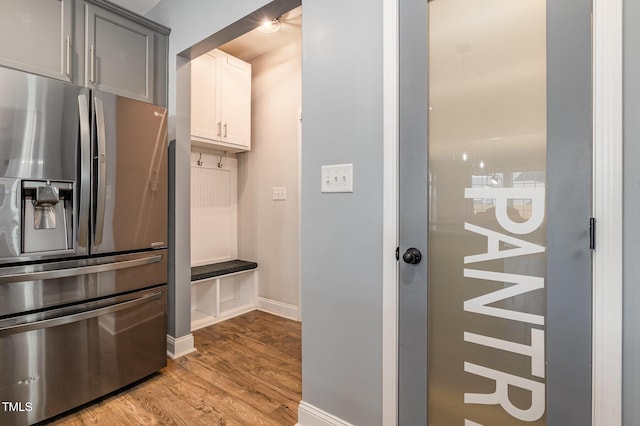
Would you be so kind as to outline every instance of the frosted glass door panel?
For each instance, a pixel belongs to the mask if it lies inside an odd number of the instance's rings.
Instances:
[[[429,3],[428,153],[429,160],[428,303],[428,417],[430,425],[512,425],[519,424],[542,425],[546,423],[545,336],[546,212],[545,208],[547,123],[546,50],[546,3],[538,0],[442,0]]]

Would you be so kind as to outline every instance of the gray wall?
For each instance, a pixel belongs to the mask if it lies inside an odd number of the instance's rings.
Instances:
[[[624,217],[623,232],[624,237],[623,278],[624,285],[623,376],[623,425],[628,426],[637,425],[640,418],[640,344],[640,269],[638,258],[640,251],[639,237],[640,233],[640,224],[638,217],[640,210],[640,168],[638,164],[640,157],[640,88],[640,30],[637,23],[640,18],[640,3],[636,0],[624,0],[623,26],[624,30],[624,94],[624,126],[623,130],[624,146],[624,208],[623,213]]]
[[[375,426],[381,424],[382,388],[382,162],[382,3],[363,0],[307,0],[303,5],[303,69],[302,230],[303,400],[350,423]],[[176,206],[189,205],[189,141],[184,129],[188,124],[188,105],[176,110],[176,55],[268,2],[261,0],[194,0],[188,1],[164,0],[147,16],[171,28],[169,60],[169,112],[174,121],[170,129],[171,139],[177,134],[175,165],[175,188]],[[189,333],[189,220],[188,209],[175,208],[173,216],[176,259],[173,274],[175,293],[170,309],[173,320],[169,332],[178,337]],[[354,163],[354,194],[320,194],[320,165]],[[182,70],[189,66],[179,61]]]
[[[382,289],[382,125],[382,3],[363,0],[306,0],[303,5],[303,111],[302,192],[303,400],[354,424],[376,425],[381,423],[382,387],[381,381]],[[640,170],[635,163],[640,156],[640,52],[640,31],[635,23],[640,16],[640,4],[635,0],[625,0],[625,129],[625,224],[624,397],[623,401],[624,425],[632,426],[640,416],[640,311],[640,263],[635,259],[640,247],[635,236],[640,234],[640,225],[636,218],[640,209]],[[264,0],[192,0],[187,2],[164,0],[147,15],[172,29],[169,56],[169,107],[172,118],[176,121],[176,55],[268,2]],[[188,249],[188,210],[181,216],[177,208],[174,220],[175,250],[184,257],[176,260],[175,291],[181,296],[171,309],[175,322],[170,330],[177,337],[188,333],[189,316]],[[354,162],[354,194],[320,194],[320,165]],[[179,139],[176,144],[176,203],[188,205],[189,171],[189,141]],[[175,135],[175,121],[170,130],[171,140]]]
[[[382,174],[383,158],[382,125],[383,102],[382,95],[382,3],[365,0],[324,0],[303,2],[303,62],[302,233],[303,400],[353,424],[374,426],[381,423],[382,389]],[[320,165],[354,163],[354,190],[352,194],[320,194]]]

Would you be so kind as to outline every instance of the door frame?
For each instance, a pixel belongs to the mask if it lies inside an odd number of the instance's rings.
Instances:
[[[593,215],[597,220],[596,238],[597,248],[593,253],[593,287],[592,304],[593,314],[592,425],[622,424],[622,245],[622,174],[622,0],[593,0],[593,6],[593,179]],[[399,141],[398,128],[399,106],[398,98],[399,78],[399,0],[383,0],[383,96],[385,100],[383,114],[384,183],[383,190],[383,366],[382,424],[398,424],[398,266],[394,254],[398,241],[398,171]]]
[[[596,236],[596,249],[593,253],[593,357],[592,394],[593,425],[622,425],[622,352],[623,276],[622,272],[623,244],[622,214],[623,208],[623,171],[622,102],[623,94],[622,51],[623,47],[622,0],[593,0],[593,7],[593,146],[593,217],[597,219]]]
[[[383,0],[383,175],[383,213],[382,270],[383,276],[382,311],[382,425],[395,425],[398,421],[398,323],[399,301],[398,286],[398,263],[395,257],[395,251],[399,241],[399,222],[398,218],[399,206],[399,170],[398,166],[399,150],[399,0]]]

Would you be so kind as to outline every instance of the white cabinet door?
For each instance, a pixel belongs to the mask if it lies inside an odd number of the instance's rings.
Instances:
[[[217,103],[220,101],[216,91],[217,68],[216,64],[218,60],[215,56],[205,54],[191,61],[191,132],[192,136],[209,140],[219,140],[221,136],[220,122]]]
[[[250,149],[251,117],[251,70],[250,65],[231,56],[227,56],[226,61],[221,61],[220,74],[220,98],[222,130],[223,141]]]
[[[155,34],[153,30],[126,19],[108,11],[86,4],[86,11],[86,77],[87,86],[124,96],[148,102],[153,103],[154,73],[154,38]]]
[[[18,69],[66,81],[71,81],[72,65],[72,0],[3,0],[2,5],[2,13],[0,13],[0,26],[3,35],[0,39],[0,65]]]
[[[192,142],[197,145],[202,145],[230,152],[246,151],[250,149],[251,133],[251,65],[238,59],[216,50],[195,59],[191,63],[191,99],[192,103],[191,114],[191,128]]]

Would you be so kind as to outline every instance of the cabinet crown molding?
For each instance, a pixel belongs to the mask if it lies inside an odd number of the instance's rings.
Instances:
[[[84,0],[86,3],[95,5],[110,11],[149,28],[165,36],[169,36],[171,29],[150,19],[108,1],[104,0]]]

